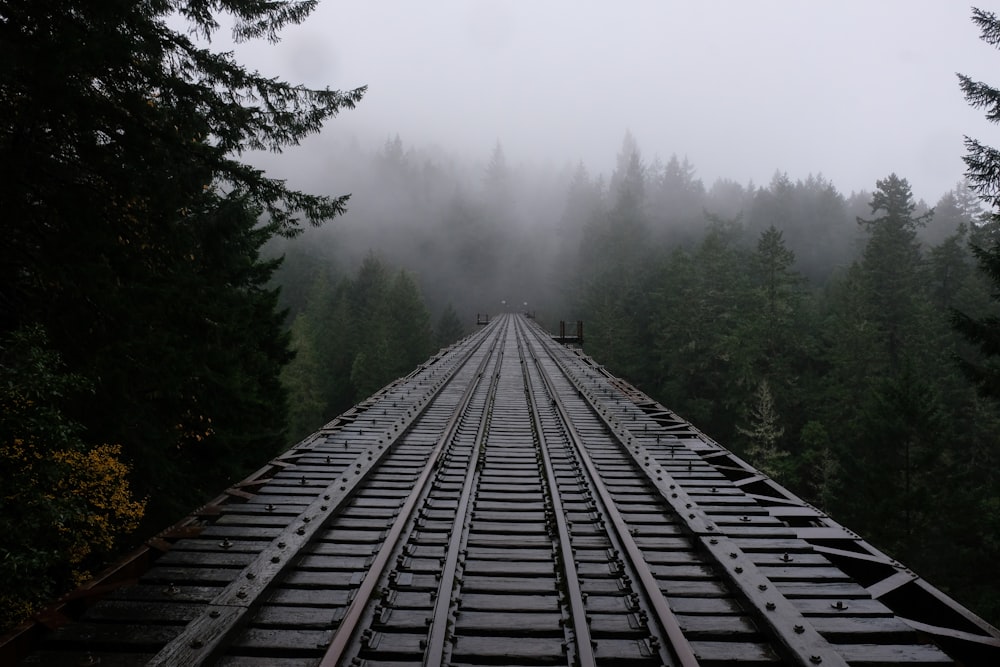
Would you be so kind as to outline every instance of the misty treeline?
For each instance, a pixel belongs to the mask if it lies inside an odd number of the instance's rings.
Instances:
[[[446,305],[434,327],[424,301],[412,277],[402,270],[392,274],[382,261],[370,253],[354,275],[334,280],[325,268],[317,271],[304,296],[304,307],[290,324],[295,360],[285,368],[282,378],[290,394],[288,417],[289,442],[297,441],[353,404],[367,398],[392,380],[407,375],[434,351],[458,340],[468,331],[450,305]]]
[[[478,313],[527,309],[552,331],[560,319],[585,321],[587,353],[935,583],[995,620],[999,616],[997,579],[990,566],[1000,555],[1000,412],[996,403],[979,395],[957,360],[976,357],[974,349],[951,325],[954,310],[978,315],[991,309],[991,281],[977,268],[971,247],[992,245],[1000,229],[966,182],[941,195],[932,207],[915,199],[905,178],[891,173],[867,191],[845,195],[820,175],[794,180],[779,171],[766,186],[721,180],[706,188],[690,161],[671,156],[665,162],[645,157],[636,139],[628,133],[607,178],[578,167],[561,170],[509,165],[499,143],[480,164],[467,165],[449,155],[406,148],[397,136],[369,154],[355,147],[329,159],[334,182],[348,181],[355,198],[343,221],[280,244],[286,260],[279,274],[299,355],[285,374],[296,427],[305,434],[393,375],[409,371],[403,360],[413,338],[428,340],[426,311],[407,302],[381,310],[363,305],[374,282],[388,290],[393,270],[413,277],[431,314],[456,315],[467,332]],[[374,358],[359,348],[383,346],[385,376],[357,372]],[[325,382],[324,410],[312,398]],[[368,332],[396,331],[396,340]]]

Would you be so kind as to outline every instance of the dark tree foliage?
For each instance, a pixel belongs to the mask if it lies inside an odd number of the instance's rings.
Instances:
[[[984,395],[1000,398],[1000,317],[991,314],[977,319],[957,311],[953,315],[953,326],[980,351],[980,359],[965,359],[961,361],[963,368]],[[996,211],[1000,203],[1000,151],[966,136],[965,143],[968,152],[963,158],[968,168],[966,174],[972,189],[993,208],[991,228],[995,228],[1000,219]],[[974,81],[965,75],[958,75],[962,91],[971,106],[985,111],[987,119],[994,123],[1000,122],[1000,90],[985,83]],[[982,270],[996,287],[1000,287],[1000,241],[993,235],[986,235],[990,245],[973,245],[973,252]],[[1000,46],[1000,19],[993,13],[973,8],[973,20],[980,29],[982,40],[994,46]]]
[[[144,512],[144,503],[132,497],[127,478],[129,468],[117,458],[121,448],[111,445],[88,446],[80,437],[80,426],[66,417],[63,407],[68,398],[89,392],[85,379],[65,372],[58,354],[49,348],[44,330],[37,325],[0,336],[0,468],[3,472],[0,494],[0,532],[6,537],[0,544],[0,633],[15,625],[59,592],[89,576],[88,568],[101,565],[114,550],[120,537],[135,530]]]
[[[955,310],[952,320],[954,327],[980,351],[979,359],[962,359],[962,367],[984,395],[1000,398],[1000,317],[989,315],[977,319]],[[993,208],[991,229],[1000,219],[996,211],[1000,203],[1000,151],[973,138],[965,137],[965,146],[968,151],[963,159],[968,169],[966,175],[974,191]],[[966,99],[973,108],[985,110],[987,119],[992,123],[1000,122],[1000,89],[959,74],[958,80]],[[993,235],[985,235],[990,245],[974,245],[972,249],[981,269],[995,286],[1000,287],[1000,242]],[[994,46],[1000,45],[1000,21],[994,13],[973,8],[972,19],[979,27],[981,40]]]
[[[434,334],[423,298],[411,276],[401,270],[392,276],[387,266],[371,252],[364,260],[353,279],[344,278],[332,285],[323,273],[319,273],[309,293],[305,309],[294,319],[291,331],[297,358],[285,368],[283,379],[290,396],[290,436],[293,441],[305,436],[355,403],[366,398],[394,379],[408,374],[432,352]]]
[[[435,340],[437,345],[441,347],[446,347],[456,342],[468,333],[467,332],[453,306],[449,303],[442,312],[437,322],[435,330]]]
[[[959,362],[965,372],[975,383],[982,394],[1000,399],[1000,318],[996,315],[987,315],[977,318],[958,311],[953,311],[952,323],[956,330],[978,349],[980,356],[974,359],[962,358]],[[974,245],[973,252],[979,263],[979,267],[996,286],[1000,286],[1000,250],[997,246],[987,249]]]
[[[858,218],[858,222],[870,233],[860,265],[860,274],[866,310],[863,317],[876,328],[875,334],[886,349],[886,357],[890,372],[898,371],[903,355],[909,351],[912,335],[916,332],[917,304],[920,290],[919,284],[920,248],[917,239],[917,229],[925,224],[931,213],[914,216],[916,208],[908,182],[894,173],[878,181],[870,205],[874,218],[868,219]]]
[[[220,29],[219,14],[231,15],[235,40],[276,39],[281,28],[303,21],[317,3],[238,0],[4,0],[0,8],[0,159],[8,168],[0,184],[3,243],[0,247],[0,332],[40,322],[72,372],[83,374],[95,389],[94,397],[68,408],[90,441],[120,443],[135,466],[138,490],[149,495],[154,522],[191,504],[193,496],[210,489],[281,442],[285,405],[277,374],[289,357],[273,290],[264,287],[277,264],[260,260],[258,250],[270,237],[296,235],[304,220],[315,225],[343,211],[347,197],[312,196],[295,191],[237,159],[244,150],[280,150],[319,130],[325,120],[359,101],[364,91],[311,90],[246,70],[228,54],[215,53],[188,35],[209,39]],[[167,19],[186,21],[187,33],[169,27]]]
[[[1000,203],[1000,151],[973,138],[965,137],[965,144],[968,152],[963,158],[968,168],[966,175],[970,182],[972,189],[984,199],[994,206]],[[974,108],[985,111],[987,120],[994,123],[1000,122],[1000,90],[986,83],[975,81],[967,76],[958,74],[960,86],[968,103]],[[974,8],[972,20],[979,27],[981,39],[992,46],[1000,47],[1000,22],[995,13]]]

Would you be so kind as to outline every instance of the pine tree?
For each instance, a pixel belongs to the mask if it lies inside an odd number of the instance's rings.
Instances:
[[[436,344],[440,347],[445,347],[456,342],[466,334],[466,330],[453,306],[449,303],[439,317],[435,331],[435,338]]]
[[[719,439],[724,440],[735,435],[735,421],[755,384],[753,345],[747,344],[747,330],[752,304],[748,269],[750,260],[740,241],[744,231],[738,221],[713,220],[705,239],[692,253],[676,250],[661,267],[654,301],[650,305],[653,315],[648,331],[659,361],[654,370],[663,401]],[[636,340],[632,353],[640,358],[639,364],[648,367],[645,339]]]
[[[799,305],[801,278],[794,272],[795,254],[785,246],[782,233],[772,224],[759,237],[752,264],[754,284],[762,303],[762,318],[764,335],[773,347],[772,351],[781,348],[788,337],[793,320]]]
[[[980,354],[980,359],[965,359],[961,362],[965,371],[985,395],[1000,398],[1000,316],[989,315],[977,319],[957,311],[953,313],[953,325],[967,340],[977,347]],[[989,228],[996,229],[1000,224],[1000,214],[996,213],[1000,205],[1000,151],[967,136],[965,142],[968,153],[963,158],[968,168],[966,175],[973,189],[992,209]],[[985,110],[987,119],[994,123],[1000,122],[1000,90],[985,83],[974,81],[965,75],[958,75],[961,88],[969,104],[975,108]],[[980,234],[990,245],[975,245],[972,249],[981,269],[995,286],[1000,286],[1000,239],[994,234]],[[973,20],[980,29],[980,39],[994,46],[1000,46],[1000,19],[992,12],[973,8]]]
[[[783,476],[784,463],[788,456],[788,452],[778,447],[779,442],[784,434],[784,429],[780,424],[780,418],[775,408],[773,398],[766,379],[759,382],[751,405],[747,411],[748,427],[737,426],[737,431],[748,440],[746,453],[751,462],[760,470],[773,477]]]
[[[1,182],[0,333],[40,322],[70,369],[92,382],[96,394],[66,408],[95,442],[121,442],[127,458],[135,463],[138,491],[151,494],[150,517],[160,524],[281,443],[285,402],[277,374],[290,355],[275,292],[265,287],[277,263],[261,259],[259,250],[270,237],[297,235],[304,222],[317,224],[343,211],[347,197],[312,196],[294,190],[237,159],[244,150],[279,151],[318,131],[326,120],[359,102],[365,90],[312,90],[245,69],[231,56],[201,45],[220,30],[217,11],[231,15],[235,40],[276,39],[282,27],[302,22],[316,6],[314,1],[178,0],[150,1],[12,0],[0,6],[0,161],[13,167]],[[189,496],[160,490],[184,488]]]
[[[425,361],[431,351],[433,334],[430,322],[430,317],[418,288],[412,277],[402,269],[396,274],[385,295],[384,320],[386,336],[392,347],[392,353],[387,364],[385,382],[407,374],[416,366]]]
[[[976,193],[994,207],[1000,204],[1000,151],[977,140],[967,136],[964,141],[968,153],[963,157],[968,169],[966,175]],[[986,83],[975,81],[965,75],[958,74],[960,86],[968,103],[974,108],[984,110],[989,121],[995,123],[1000,121],[1000,90]],[[995,47],[1000,46],[1000,21],[995,13],[973,8],[973,22],[980,28],[980,39]]]
[[[904,355],[910,351],[913,337],[919,333],[917,314],[921,306],[919,273],[921,260],[917,231],[931,217],[932,213],[915,216],[916,206],[907,180],[892,174],[878,181],[869,206],[873,214],[882,214],[870,219],[858,218],[858,222],[870,233],[860,265],[863,292],[865,296],[867,309],[866,318],[874,325],[884,350],[889,372],[898,372]]]
[[[617,214],[619,224],[637,225],[645,222],[647,174],[637,142],[631,132],[626,132],[621,149],[617,156],[616,167],[611,177],[610,190],[614,210]]]

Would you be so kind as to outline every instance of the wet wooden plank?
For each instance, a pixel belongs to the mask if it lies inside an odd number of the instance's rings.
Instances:
[[[850,581],[828,583],[824,582],[810,582],[806,583],[792,582],[780,582],[776,584],[777,589],[788,598],[844,598],[861,599],[870,597],[866,589],[857,583]]]
[[[373,632],[370,638],[366,642],[367,650],[363,649],[362,653],[370,664],[384,665],[385,659],[381,656],[388,655],[396,659],[402,656],[409,656],[414,659],[418,659],[423,655],[426,638],[426,631],[418,633],[390,632]]]
[[[468,560],[465,565],[465,573],[467,577],[473,575],[496,575],[541,576],[554,576],[556,566],[551,559],[547,561],[520,561],[512,560],[508,561],[492,560]]]
[[[677,614],[725,614],[729,615],[739,613],[743,610],[740,605],[735,599],[724,597],[668,597],[667,601],[671,609]]]
[[[536,593],[556,592],[555,581],[549,577],[516,577],[482,576],[470,575],[463,578],[463,597],[466,591],[479,593],[484,592]]]
[[[244,656],[229,656],[221,658],[217,663],[217,667],[315,667],[316,663],[316,657],[266,657]],[[103,661],[100,667],[105,667]]]
[[[301,558],[296,564],[296,568],[301,570],[340,571],[355,571],[367,569],[373,559],[372,555],[352,556],[307,555]]]
[[[164,555],[168,555],[174,551],[181,552],[217,552],[225,548],[221,545],[227,542],[217,539],[185,539],[179,541]],[[237,540],[229,539],[229,548],[225,549],[225,553],[256,553],[262,550],[271,540],[264,538],[257,539],[250,538]]]
[[[257,610],[252,621],[253,625],[259,627],[275,626],[290,627],[301,629],[328,629],[336,624],[343,617],[343,607],[337,606],[292,606],[268,604]]]
[[[900,645],[864,644],[844,644],[837,647],[839,653],[852,665],[868,667],[892,667],[903,663],[909,667],[923,665],[939,665],[954,664],[954,661],[935,646],[915,644]]]
[[[554,593],[546,595],[514,594],[507,595],[501,594],[488,594],[463,592],[460,601],[460,607],[463,611],[468,610],[490,610],[503,609],[513,611],[518,610],[528,612],[559,610],[559,599]]]
[[[154,653],[148,653],[131,651],[127,652],[111,652],[86,648],[65,651],[55,650],[48,650],[36,651],[19,663],[19,667],[64,667],[85,664],[93,660],[100,660],[95,663],[101,667],[139,667],[144,666],[153,658]]]
[[[632,639],[600,638],[594,641],[594,653],[596,658],[604,664],[614,664],[625,665],[635,662],[641,663],[649,660],[652,656],[653,652],[645,640]]]
[[[460,611],[455,624],[457,632],[464,634],[477,634],[501,632],[510,636],[529,636],[540,633],[551,633],[562,632],[562,614],[554,612],[531,612],[519,611],[515,612],[493,611]]]
[[[409,632],[426,633],[432,618],[432,612],[431,608],[415,609],[385,607],[373,621],[373,627],[377,629],[388,630],[395,632]]]
[[[743,667],[750,667],[758,665],[773,665],[780,664],[780,659],[768,645],[759,643],[708,641],[700,641],[696,640],[691,642],[691,646],[702,667],[710,667],[723,664],[728,665],[734,664]]]
[[[109,647],[124,647],[130,651],[155,651],[180,634],[184,630],[184,625],[156,625],[79,622],[60,627],[47,636],[46,641],[49,646],[67,644],[91,650],[100,650]]]
[[[893,616],[893,612],[881,602],[867,598],[845,598],[808,598],[794,599],[792,604],[806,616],[837,616],[841,617],[848,616],[852,617],[867,616]]]
[[[241,572],[241,568],[199,567],[154,567],[142,576],[142,583],[173,583],[177,585],[186,584],[202,585],[213,584],[226,585],[233,581]]]
[[[528,664],[565,664],[566,660],[562,645],[564,638],[561,631],[557,637],[545,638],[532,637],[528,638],[465,636],[458,636],[455,641],[452,655],[455,660],[472,660],[480,663],[485,660],[495,661],[532,661]]]
[[[350,591],[355,587],[344,587],[340,589],[318,588],[299,588],[281,587],[270,593],[268,599],[270,603],[281,605],[299,606],[304,605],[331,606],[346,606],[350,601]]]
[[[256,558],[257,553],[242,553],[229,550],[220,550],[217,545],[215,551],[181,551],[174,549],[161,556],[156,562],[157,567],[214,567],[243,568]]]
[[[329,629],[322,630],[312,629],[292,629],[286,628],[278,629],[251,627],[238,634],[232,644],[235,648],[242,649],[277,651],[284,651],[294,653],[310,653],[318,656],[329,645],[333,635],[333,631]]]
[[[181,624],[189,622],[205,608],[203,604],[188,602],[159,602],[153,604],[143,601],[105,599],[87,611],[85,615],[85,620],[104,623],[117,622],[175,624]]]
[[[760,567],[760,573],[773,581],[825,582],[852,581],[842,570],[831,565],[826,567],[818,566],[776,566],[766,565]]]
[[[656,578],[663,582],[668,581],[692,579],[710,579],[714,577],[714,573],[710,567],[701,565],[672,565],[650,564],[650,570]]]
[[[917,634],[909,625],[895,617],[873,616],[811,616],[809,621],[817,631],[829,640],[838,643],[870,643],[887,644],[912,642],[916,640]]]

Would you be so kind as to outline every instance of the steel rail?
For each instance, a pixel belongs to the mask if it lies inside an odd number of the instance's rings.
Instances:
[[[579,667],[596,667],[597,662],[592,641],[590,628],[587,622],[587,613],[573,556],[573,549],[568,524],[560,495],[558,482],[546,441],[537,399],[529,378],[527,363],[522,345],[523,335],[519,329],[514,329],[518,339],[518,347],[527,398],[545,472],[545,480],[548,485],[553,517],[558,534],[563,573],[566,578],[566,588],[570,603],[570,615],[573,625]]]
[[[490,355],[484,358],[477,369],[476,378],[470,383],[448,421],[429,458],[428,462],[400,510],[395,520],[336,630],[330,644],[317,667],[336,667],[347,649],[368,604],[405,528],[410,521],[418,502],[425,494],[427,484],[456,433],[460,423],[491,359],[502,354],[502,350],[497,353],[497,342],[504,336],[502,331],[494,334],[494,342],[490,349]]]
[[[547,355],[606,426],[650,483],[687,528],[691,536],[725,576],[729,586],[751,604],[756,617],[769,632],[772,639],[784,654],[801,665],[822,664],[835,667],[847,667],[847,662],[831,643],[817,631],[813,625],[777,588],[746,553],[730,538],[719,531],[708,513],[682,487],[658,460],[655,453],[642,444],[643,439],[651,439],[647,431],[633,431],[612,414],[614,409],[604,404],[555,353]]]
[[[541,365],[536,354],[532,353],[534,364],[553,401],[553,405],[563,422],[568,437],[590,477],[589,482],[596,492],[633,568],[641,582],[644,595],[655,613],[660,626],[670,644],[673,655],[680,667],[698,667],[699,663],[691,646],[634,539],[589,454],[585,445],[556,390],[548,373]],[[536,342],[539,338],[538,332],[531,332]]]
[[[479,422],[462,487],[462,492],[456,509],[433,612],[427,646],[424,655],[423,666],[428,667],[439,667],[444,663],[447,644],[448,621],[452,605],[452,594],[457,576],[458,561],[461,551],[463,536],[472,498],[475,479],[478,473],[477,463],[490,421],[490,414],[499,382],[499,372],[491,373],[491,380],[487,393],[483,418]],[[497,356],[496,368],[499,369],[504,357],[502,347]],[[500,336],[506,336],[506,328]]]

